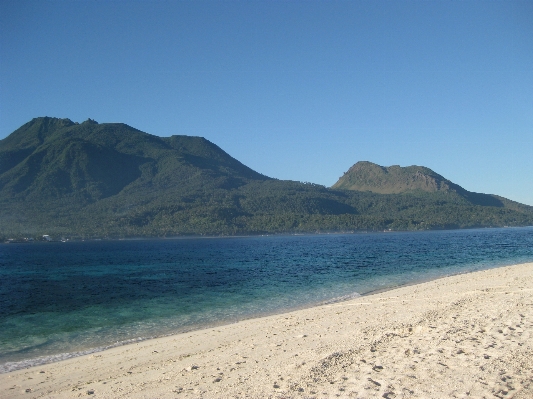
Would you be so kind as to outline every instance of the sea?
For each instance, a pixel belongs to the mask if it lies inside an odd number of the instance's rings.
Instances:
[[[0,245],[0,373],[48,363],[148,339],[236,322],[248,319],[346,300],[377,291],[463,273],[533,261],[533,227],[413,232],[268,236],[217,238],[115,240],[72,242],[41,242]]]

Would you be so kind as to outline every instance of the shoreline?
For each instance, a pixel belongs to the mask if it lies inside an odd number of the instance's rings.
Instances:
[[[123,341],[119,341],[98,347],[93,347],[71,352],[66,352],[26,359],[0,364],[0,375],[16,371],[38,367],[63,361],[106,351],[115,348],[126,346],[138,342],[160,339],[168,337],[230,325],[250,320],[262,319],[266,317],[277,316],[289,313],[342,303],[358,298],[368,296],[384,293],[405,287],[413,286],[445,278],[473,273],[480,271],[511,266],[513,265],[496,265],[472,271],[463,271],[447,275],[443,275],[431,278],[427,277],[388,287],[373,289],[363,293],[354,292],[350,294],[324,301],[300,306],[301,307],[290,308],[277,312],[258,314],[233,321],[221,321],[217,323],[206,325],[192,326],[188,329],[160,335],[142,337],[134,337]]]
[[[518,229],[533,228],[533,225],[523,225],[518,226],[485,226],[458,228],[452,228],[401,230],[361,230],[329,231],[319,232],[315,231],[303,232],[260,233],[241,234],[233,235],[193,235],[161,236],[143,236],[121,237],[100,237],[82,238],[65,235],[58,235],[66,238],[65,239],[42,240],[39,235],[28,239],[25,235],[17,236],[17,238],[8,238],[0,239],[0,244],[56,243],[76,243],[102,241],[106,242],[113,241],[125,241],[160,240],[165,241],[180,240],[203,239],[251,238],[267,237],[302,236],[347,235],[361,235],[374,234],[407,233],[449,232],[460,231],[488,230],[493,229],[499,230],[504,229]]]
[[[527,398],[533,394],[533,262],[454,275],[368,294],[353,299],[257,318],[252,318],[230,324],[142,341],[52,363],[0,374],[0,395],[14,398],[91,396],[103,398],[156,397],[161,398],[262,397],[445,397],[458,396]]]

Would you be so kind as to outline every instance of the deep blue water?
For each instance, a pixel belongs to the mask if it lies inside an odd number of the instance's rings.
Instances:
[[[282,236],[206,239],[107,241],[0,245],[0,372],[68,357],[131,341],[195,329],[344,299],[377,290],[448,275],[500,266],[533,261],[533,228],[490,229],[428,232],[337,235]]]

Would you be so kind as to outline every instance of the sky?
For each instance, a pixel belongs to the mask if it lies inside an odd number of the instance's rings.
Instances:
[[[205,137],[241,162],[266,176],[332,186],[355,162],[364,160],[383,165],[423,165],[471,191],[495,194],[533,206],[533,1],[221,1],[51,1],[0,0],[0,140],[36,116],[66,117],[78,123],[90,118],[100,122],[122,122],[158,137],[179,134]]]

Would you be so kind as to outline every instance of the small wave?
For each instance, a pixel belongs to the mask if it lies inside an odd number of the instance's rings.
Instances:
[[[334,298],[321,302],[320,305],[327,305],[346,301],[360,297],[361,297],[361,294],[360,294],[356,292],[342,296]]]
[[[107,350],[112,348],[152,339],[154,337],[142,337],[116,342],[107,346],[103,346],[82,351],[78,351],[46,356],[14,362],[7,362],[3,364],[0,364],[0,374],[2,374],[18,370],[42,365],[56,362],[90,354]]]

